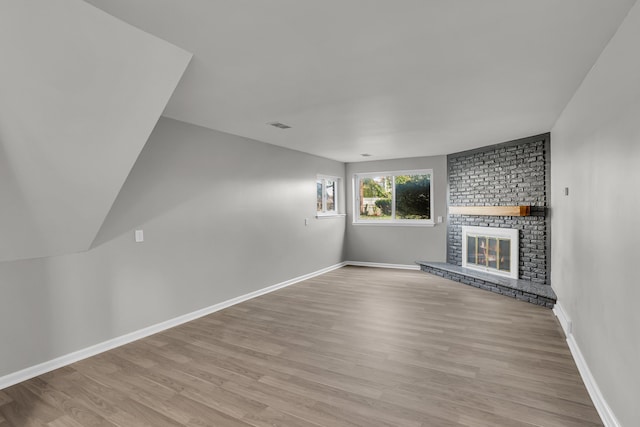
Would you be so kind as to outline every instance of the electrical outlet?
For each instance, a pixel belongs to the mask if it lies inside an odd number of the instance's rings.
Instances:
[[[138,243],[142,242],[144,241],[144,237],[143,230],[141,229],[137,230],[135,230],[134,234],[135,242]]]

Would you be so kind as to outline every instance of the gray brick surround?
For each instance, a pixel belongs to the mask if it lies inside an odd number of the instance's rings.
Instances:
[[[476,226],[514,228],[519,230],[519,249],[520,255],[519,278],[539,284],[550,284],[549,275],[550,236],[549,223],[547,216],[550,184],[549,179],[549,133],[537,136],[450,155],[446,158],[448,162],[449,206],[478,206],[531,205],[531,216],[521,217],[448,215],[447,262],[459,266],[462,262],[462,244],[461,225]]]
[[[551,286],[539,284],[530,281],[500,277],[492,274],[464,268],[447,263],[428,262],[424,261],[418,261],[417,263],[422,271],[441,277],[485,290],[489,291],[548,308],[553,308],[557,298]]]

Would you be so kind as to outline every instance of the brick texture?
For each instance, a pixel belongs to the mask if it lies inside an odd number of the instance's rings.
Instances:
[[[489,282],[480,279],[468,277],[463,274],[453,273],[422,265],[421,270],[434,275],[475,287],[534,304],[549,308],[553,308],[556,300],[537,295],[524,291],[503,286],[499,284]]]
[[[521,217],[448,215],[447,262],[457,265],[462,264],[462,226],[474,226],[514,228],[519,230],[519,278],[542,284],[549,284],[549,245],[550,239],[547,216],[548,190],[548,137],[541,136],[539,140],[527,139],[488,147],[484,149],[449,155],[448,160],[449,206],[484,206],[531,205],[531,216]]]

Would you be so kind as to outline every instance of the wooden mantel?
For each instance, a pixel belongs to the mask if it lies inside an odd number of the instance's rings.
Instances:
[[[491,216],[530,216],[530,206],[524,206],[519,206],[449,206],[449,214],[468,215]]]

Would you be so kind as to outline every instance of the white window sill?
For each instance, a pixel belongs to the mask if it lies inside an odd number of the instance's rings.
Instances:
[[[320,219],[339,218],[345,217],[347,215],[345,214],[325,213],[318,213],[315,218]]]
[[[398,226],[421,227],[434,227],[436,224],[432,221],[417,222],[385,221],[360,221],[358,222],[353,222],[353,225],[358,226]]]

